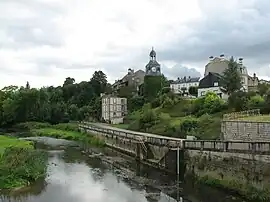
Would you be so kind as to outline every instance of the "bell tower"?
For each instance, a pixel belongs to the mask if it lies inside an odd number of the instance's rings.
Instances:
[[[148,63],[145,68],[146,75],[151,76],[160,76],[161,74],[160,64],[156,61],[156,53],[153,47],[152,48],[152,49],[149,55],[150,57],[150,59]]]

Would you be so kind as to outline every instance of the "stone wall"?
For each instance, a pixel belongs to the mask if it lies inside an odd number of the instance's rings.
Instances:
[[[221,126],[221,130],[222,134],[224,140],[230,141],[234,140],[241,141],[270,141],[270,122],[261,122],[241,121],[237,121],[227,120],[222,122]]]
[[[251,190],[261,190],[257,192],[262,193],[263,192],[259,192],[266,189],[270,190],[270,156],[266,155],[239,154],[235,153],[221,152],[216,152],[208,151],[210,152],[201,151],[187,150],[185,153],[186,170],[187,175],[191,173],[198,177],[196,179],[201,179],[211,185],[215,185],[234,190],[239,192],[242,194],[249,194],[251,186],[253,189]]]

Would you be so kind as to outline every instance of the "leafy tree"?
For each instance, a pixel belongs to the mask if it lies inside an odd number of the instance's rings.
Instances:
[[[266,83],[259,83],[258,86],[258,91],[259,95],[263,96],[267,94],[267,92],[270,88],[270,85]]]
[[[193,96],[196,96],[197,98],[198,92],[198,87],[194,86],[190,86],[192,87],[189,87],[189,94]]]
[[[222,86],[221,90],[229,95],[230,95],[235,92],[240,91],[241,87],[242,89],[241,79],[241,75],[240,75],[238,63],[235,61],[233,57],[231,57],[228,64],[228,68],[224,70],[222,81]]]

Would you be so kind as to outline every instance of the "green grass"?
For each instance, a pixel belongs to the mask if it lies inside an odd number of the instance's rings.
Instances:
[[[24,148],[33,148],[33,146],[32,142],[23,140],[19,140],[19,139],[13,137],[9,137],[1,135],[0,136],[0,156],[4,153],[5,149],[9,147]]]
[[[86,143],[88,143],[97,146],[103,146],[105,145],[104,141],[101,140],[95,137],[90,135],[90,134],[78,132],[78,131],[65,130],[53,128],[41,128],[37,129],[32,129],[31,131],[34,135],[39,136],[43,136],[56,138],[69,140],[78,141],[83,141]]]
[[[124,129],[128,129],[129,125],[130,124],[113,124],[112,126],[117,128]]]

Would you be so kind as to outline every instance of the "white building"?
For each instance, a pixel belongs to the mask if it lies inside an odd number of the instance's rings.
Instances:
[[[178,78],[178,79],[170,84],[170,87],[173,93],[178,94],[182,93],[183,90],[184,88],[187,94],[189,92],[189,88],[193,86],[194,87],[198,87],[199,85],[199,79],[201,78],[197,77],[193,78],[189,76],[189,77]]]
[[[101,95],[102,97],[102,117],[105,121],[110,123],[115,124],[123,123],[123,120],[125,116],[127,113],[127,99],[125,98],[121,98],[111,95]]]

